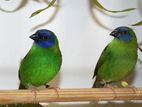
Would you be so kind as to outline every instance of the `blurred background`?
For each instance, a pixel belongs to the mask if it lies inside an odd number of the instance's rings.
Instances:
[[[142,19],[142,0],[100,0],[99,2],[104,6],[109,9],[114,10],[118,10],[133,7],[138,8],[135,10],[130,12],[120,13],[113,13],[103,12],[99,10],[92,5],[91,0],[58,0],[57,3],[58,7],[52,7],[34,17],[30,18],[31,13],[39,9],[48,6],[46,0],[1,0],[0,3],[0,66],[0,89],[17,89],[19,84],[18,73],[19,65],[21,60],[26,54],[30,49],[33,42],[29,37],[32,34],[37,30],[42,28],[47,29],[54,31],[58,38],[63,57],[63,61],[60,73],[56,77],[55,79],[50,82],[51,85],[60,87],[61,88],[91,88],[94,81],[92,77],[94,70],[96,64],[102,51],[105,47],[113,38],[109,34],[113,29],[119,26],[129,26],[136,23]],[[98,107],[132,107],[134,106],[141,107],[142,103],[137,101],[124,102],[123,101],[119,102],[102,102],[94,104],[89,102],[69,103],[51,103],[47,105],[50,107],[67,107],[94,107],[95,105]],[[142,53],[138,51],[139,55],[139,60],[137,64],[134,76],[131,76],[130,80],[132,80],[132,85],[138,87],[142,87],[142,67],[141,63],[142,57]],[[139,44],[142,40],[142,27],[132,27],[136,33]]]

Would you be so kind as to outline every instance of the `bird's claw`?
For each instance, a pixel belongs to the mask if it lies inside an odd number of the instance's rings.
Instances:
[[[36,87],[32,86],[29,86],[29,89],[32,90],[30,91],[34,93],[34,103],[36,103],[36,99],[37,91],[39,91]]]
[[[46,85],[47,90],[48,89],[52,89],[55,90],[56,93],[59,98],[58,89],[61,89],[58,87],[51,87],[50,85]]]

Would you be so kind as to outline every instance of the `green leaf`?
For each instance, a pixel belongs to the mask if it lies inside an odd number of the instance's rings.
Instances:
[[[122,12],[126,12],[131,11],[135,9],[137,8],[130,8],[122,10],[111,10],[107,9],[101,5],[98,1],[99,0],[93,0],[94,4],[99,8],[108,12],[117,13]]]
[[[40,9],[31,14],[30,18],[31,17],[36,16],[37,15],[45,10],[49,8],[53,5],[55,5],[53,4],[57,1],[56,0],[52,0],[48,5],[48,6],[42,9]]]
[[[142,21],[141,21],[137,23],[132,25],[133,26],[142,26]]]
[[[30,17],[36,16],[36,15],[45,10],[46,9],[40,9],[38,10],[33,13],[32,14]]]

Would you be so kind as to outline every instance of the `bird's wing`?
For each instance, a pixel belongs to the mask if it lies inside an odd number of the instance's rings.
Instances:
[[[102,66],[105,61],[107,56],[109,56],[109,54],[108,49],[109,51],[108,46],[110,45],[107,45],[103,51],[96,65],[96,69],[95,67],[93,78],[97,75],[98,71],[98,69]]]
[[[22,60],[21,58],[20,65],[18,73],[19,80],[21,81],[20,73],[20,69],[24,61],[25,59],[26,61],[26,59],[30,53],[29,51],[27,55],[26,53],[26,55]],[[19,88],[20,89],[26,89],[26,88],[20,81]]]
[[[20,63],[20,67],[21,67],[21,65],[23,61],[24,60],[25,60],[29,53],[22,59],[21,59]],[[20,81],[20,68],[19,67],[18,75]]]

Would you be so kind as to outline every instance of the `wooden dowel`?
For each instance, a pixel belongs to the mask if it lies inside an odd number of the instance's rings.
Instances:
[[[6,104],[23,103],[27,103],[48,102],[62,102],[79,101],[93,101],[110,100],[142,100],[142,88],[93,88],[95,89],[89,88],[91,89],[87,88],[81,89],[75,88],[77,89],[57,89],[57,92],[55,89],[51,89],[37,90],[36,93],[36,100],[35,98],[35,94],[33,91],[29,90],[0,90],[0,104]]]

